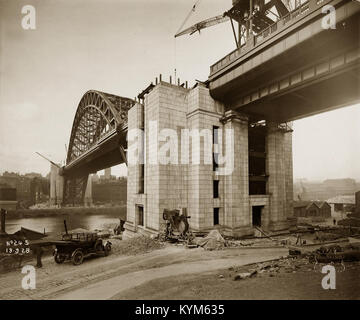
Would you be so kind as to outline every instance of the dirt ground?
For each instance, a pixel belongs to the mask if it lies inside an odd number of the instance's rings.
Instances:
[[[227,248],[223,250],[207,251],[202,248],[189,249],[180,245],[155,243],[149,240],[139,239],[128,242],[114,239],[113,253],[109,256],[86,259],[82,265],[74,266],[69,262],[59,265],[54,262],[53,257],[49,256],[43,259],[43,268],[36,269],[36,290],[22,290],[21,283],[24,276],[19,269],[0,275],[0,299],[119,299],[359,299],[360,288],[359,279],[360,263],[348,263],[344,272],[342,266],[337,266],[336,290],[324,290],[321,286],[321,279],[325,276],[305,259],[287,259],[288,249],[281,247],[261,248],[243,247]],[[236,274],[253,271],[257,271],[253,277],[235,281]],[[35,265],[33,260],[28,264]]]
[[[36,290],[23,290],[21,286],[23,275],[20,269],[0,275],[0,299],[109,299],[125,290],[144,284],[154,279],[159,279],[176,274],[190,274],[195,272],[199,274],[221,268],[228,268],[234,265],[240,265],[275,259],[287,254],[287,250],[283,248],[257,249],[231,249],[215,251],[205,251],[201,248],[193,249],[187,249],[182,246],[167,245],[164,247],[150,252],[127,256],[114,253],[107,257],[99,257],[86,259],[82,265],[74,266],[69,262],[59,265],[54,262],[52,257],[43,258],[43,268],[36,269]],[[35,261],[31,261],[30,265],[35,265]]]
[[[266,300],[270,299],[283,300],[292,300],[296,299],[303,300],[356,300],[360,299],[360,280],[359,276],[360,268],[360,263],[346,263],[344,272],[342,266],[337,265],[335,269],[340,271],[336,273],[336,289],[332,290],[326,290],[322,288],[321,283],[322,279],[325,275],[321,273],[320,267],[315,269],[312,265],[301,267],[295,271],[285,270],[260,274],[253,277],[236,281],[234,279],[235,274],[234,270],[224,269],[206,273],[201,275],[195,274],[190,274],[179,277],[170,277],[158,279],[125,291],[113,297],[112,299],[120,300],[127,299],[143,300],[154,299],[180,299],[187,300],[198,299],[215,300],[219,299],[224,300]],[[248,272],[254,265],[237,268],[237,272]]]

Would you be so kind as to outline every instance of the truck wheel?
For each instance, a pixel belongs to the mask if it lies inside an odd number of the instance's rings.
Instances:
[[[62,255],[58,253],[56,253],[54,257],[54,259],[57,264],[61,264],[65,261],[66,257],[65,255]]]
[[[108,256],[111,250],[111,244],[109,243],[107,243],[104,248],[105,257],[106,256]]]
[[[74,265],[78,265],[82,264],[84,257],[84,255],[81,249],[77,249],[73,252],[72,257],[72,262]]]

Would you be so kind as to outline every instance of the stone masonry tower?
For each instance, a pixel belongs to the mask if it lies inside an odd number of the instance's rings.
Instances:
[[[289,228],[292,218],[293,185],[292,176],[292,130],[286,124],[259,122],[250,124],[248,116],[232,111],[227,111],[223,104],[212,99],[205,85],[198,84],[190,90],[161,81],[145,96],[143,104],[137,103],[128,111],[128,133],[133,129],[144,129],[144,154],[145,164],[128,162],[128,185],[127,216],[125,236],[131,236],[135,233],[153,234],[159,232],[164,221],[162,215],[164,209],[179,209],[186,208],[191,229],[195,231],[206,231],[217,228],[226,235],[241,236],[253,234],[256,226],[266,230],[280,230]],[[189,151],[190,163],[183,162],[184,132],[200,131],[200,144],[194,143],[194,136],[190,137]],[[223,166],[212,160],[220,157],[231,146],[233,147],[231,157],[233,165],[231,170],[225,170],[219,174]],[[157,161],[163,149],[169,146],[169,139],[178,143],[167,149],[172,154],[168,163]],[[211,154],[211,162],[205,160],[208,149],[204,132],[210,132]],[[193,161],[196,157],[200,157],[200,164]],[[232,138],[227,138],[227,132],[232,132]],[[132,143],[129,138],[128,147],[131,148]]]

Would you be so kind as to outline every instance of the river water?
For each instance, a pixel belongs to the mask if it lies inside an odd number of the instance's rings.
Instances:
[[[59,233],[64,232],[64,220],[66,220],[68,231],[77,228],[82,228],[90,230],[99,229],[106,229],[113,228],[119,224],[119,219],[125,219],[125,210],[119,214],[84,214],[78,215],[74,214],[45,217],[24,218],[16,219],[6,219],[6,232],[10,234],[17,231],[22,227],[40,232],[44,232]]]

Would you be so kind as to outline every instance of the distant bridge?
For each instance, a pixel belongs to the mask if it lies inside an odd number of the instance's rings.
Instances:
[[[82,203],[89,174],[122,163],[126,162],[125,151],[127,147],[126,135],[127,131],[127,111],[135,104],[134,100],[94,90],[90,90],[84,94],[78,106],[73,123],[70,139],[66,163],[60,172],[64,179],[64,203]]]

